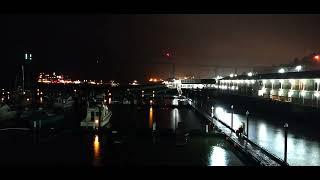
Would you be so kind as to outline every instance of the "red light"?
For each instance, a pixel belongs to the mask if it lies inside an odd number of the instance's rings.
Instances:
[[[313,59],[319,60],[320,59],[319,55],[317,55],[313,57],[315,58]]]

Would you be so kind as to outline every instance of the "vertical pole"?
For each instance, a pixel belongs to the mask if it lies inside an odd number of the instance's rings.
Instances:
[[[287,135],[288,127],[288,123],[285,123],[284,128],[285,132],[285,136],[284,149],[284,160],[287,164]]]
[[[25,79],[24,74],[24,65],[22,65],[22,89],[24,93],[24,82],[25,80],[24,77]]]
[[[246,113],[247,123],[247,137],[249,140],[249,132],[248,134],[249,130],[248,131],[249,127],[249,112],[247,109]]]
[[[214,113],[214,107],[212,105],[211,110],[211,117],[213,117]]]
[[[233,129],[233,105],[231,105],[231,129]]]

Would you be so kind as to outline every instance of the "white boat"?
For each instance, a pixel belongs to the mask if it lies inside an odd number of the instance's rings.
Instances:
[[[0,104],[0,121],[9,120],[16,118],[17,114],[17,112],[15,111],[11,111],[9,106],[6,104]]]
[[[96,102],[92,101],[87,103],[87,114],[85,118],[81,121],[80,126],[83,127],[91,127],[95,129],[99,129],[100,127],[104,127],[108,125],[111,117],[112,113],[104,102]]]

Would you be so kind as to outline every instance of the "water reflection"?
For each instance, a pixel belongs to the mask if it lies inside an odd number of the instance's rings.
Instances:
[[[283,159],[284,155],[284,136],[283,123],[275,122],[270,119],[253,117],[251,116],[249,120],[249,131],[250,139],[276,155],[277,156]],[[289,130],[287,143],[288,147],[288,164],[297,166],[302,165],[320,165],[320,141],[312,139],[306,136],[297,135],[296,132]],[[215,116],[225,123],[230,125],[231,119],[231,113],[228,113],[225,109],[221,107],[221,103],[219,108],[219,106],[215,106]],[[246,125],[246,114],[234,114],[234,129],[244,121]],[[211,113],[211,109],[207,112]],[[300,129],[303,130],[303,128]]]
[[[172,128],[174,129],[178,128],[177,127],[178,122],[180,121],[179,110],[176,108],[175,107],[172,111],[172,125],[173,123]]]
[[[111,104],[111,100],[112,101],[110,96],[108,99],[108,104]]]
[[[153,124],[153,109],[151,106],[149,109],[149,128],[152,128]]]
[[[266,141],[267,139],[267,127],[265,123],[260,123],[258,126],[258,139],[261,141]]]
[[[213,146],[209,155],[209,164],[207,165],[212,166],[225,166],[227,165],[226,161],[226,157],[227,153],[226,152],[223,148],[215,146]]]
[[[97,166],[100,164],[100,156],[101,158],[100,151],[100,147],[99,136],[97,135],[95,135],[94,140],[93,146],[94,154],[93,163],[96,167]]]
[[[43,99],[44,98],[40,97],[40,103],[43,103]]]

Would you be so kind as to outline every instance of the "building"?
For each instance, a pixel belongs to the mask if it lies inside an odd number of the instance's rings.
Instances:
[[[282,101],[286,102],[290,102],[298,104],[310,106],[319,107],[319,95],[320,71],[305,71],[303,72],[295,72],[279,73],[259,74],[251,76],[245,75],[240,75],[236,77],[227,77],[219,80],[216,88],[220,91],[234,94],[257,97],[266,98],[270,98],[274,100]]]
[[[56,74],[54,71],[52,74],[48,73],[41,73],[39,74],[37,82],[42,83],[64,83],[62,84],[68,83],[72,83],[71,79],[67,77],[62,74]]]

